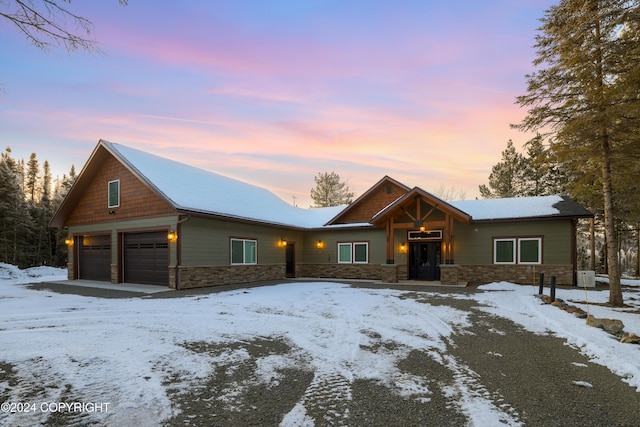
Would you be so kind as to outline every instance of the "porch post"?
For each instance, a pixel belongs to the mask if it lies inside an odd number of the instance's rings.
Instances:
[[[447,224],[445,234],[445,244],[446,248],[445,255],[445,264],[454,264],[454,247],[453,243],[454,233],[454,221],[452,216],[447,214],[446,219]]]
[[[386,264],[395,264],[394,249],[394,221],[392,217],[387,221],[386,228],[386,239],[387,243],[386,252]]]

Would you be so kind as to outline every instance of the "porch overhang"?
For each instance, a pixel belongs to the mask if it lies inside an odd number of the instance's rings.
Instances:
[[[371,219],[371,224],[386,229],[386,256],[387,264],[395,264],[395,231],[399,229],[412,230],[423,230],[427,228],[434,228],[442,231],[441,250],[444,264],[453,264],[454,259],[453,246],[455,221],[469,224],[472,220],[471,216],[439,198],[415,186],[413,189],[384,208]]]

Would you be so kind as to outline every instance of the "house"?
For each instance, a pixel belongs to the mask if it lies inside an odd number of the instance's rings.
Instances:
[[[556,196],[447,202],[418,187],[410,188],[388,176],[384,177],[348,206],[325,208],[302,209],[292,206],[265,189],[125,146],[100,140],[51,222],[52,227],[67,228],[69,237],[68,277],[117,283],[146,283],[182,289],[294,277],[383,280],[392,284],[400,280],[437,281],[446,284],[508,280],[531,284],[539,272],[556,276],[558,284],[575,284],[576,260],[576,224],[579,219],[592,217],[591,213],[567,197]]]

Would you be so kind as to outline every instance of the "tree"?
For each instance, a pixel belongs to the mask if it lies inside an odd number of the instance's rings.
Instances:
[[[6,19],[17,27],[20,32],[35,46],[46,51],[52,46],[64,46],[67,51],[73,51],[79,49],[90,51],[97,51],[97,42],[90,38],[93,32],[93,25],[91,21],[72,12],[65,3],[71,4],[71,0],[10,0],[1,2],[0,17]],[[120,5],[126,5],[128,0],[119,0]]]
[[[351,203],[353,200],[354,194],[346,183],[341,181],[340,177],[336,172],[319,173],[314,179],[316,186],[311,191],[311,197],[314,202],[314,207],[324,207],[345,205]]]
[[[74,165],[72,165],[69,174],[69,176],[63,175],[62,179],[57,179],[53,195],[52,211],[52,217],[62,203],[65,197],[75,182],[77,178]],[[55,238],[53,251],[54,255],[53,264],[57,266],[64,266],[67,260],[68,252],[68,248],[65,242],[68,230],[64,228],[59,228],[54,231]]]
[[[0,156],[0,261],[20,266],[29,266],[28,254],[29,254],[28,244],[33,227],[29,210],[22,185],[23,175],[23,166],[12,158],[11,149],[7,148],[5,152]]]
[[[39,193],[38,189],[39,177],[39,163],[37,159],[36,153],[31,153],[29,161],[27,164],[27,168],[25,180],[25,191],[32,205],[35,205],[36,201],[36,197]]]
[[[489,186],[483,185],[479,186],[480,195],[484,198],[501,198],[521,196],[524,179],[524,170],[525,160],[523,156],[517,152],[510,139],[507,144],[507,148],[502,153],[502,161],[492,167],[492,171],[489,177]]]
[[[433,192],[434,195],[443,200],[448,201],[457,201],[466,199],[466,194],[463,190],[457,189],[452,186],[447,188],[444,184],[440,183],[439,187]]]
[[[554,153],[545,147],[542,136],[538,135],[525,144],[526,150],[525,165],[523,175],[524,179],[523,190],[523,196],[539,196],[563,194],[567,194],[567,179],[564,166],[558,160]]]
[[[544,131],[543,137],[551,137],[550,149],[557,154],[559,161],[571,166],[571,174],[585,165],[598,171],[602,197],[609,272],[610,293],[609,304],[621,307],[623,301],[620,283],[620,268],[618,256],[618,238],[616,233],[613,170],[618,166],[616,162],[628,162],[638,155],[637,133],[640,116],[640,11],[638,0],[562,0],[557,6],[553,6],[545,12],[535,45],[537,56],[532,65],[538,70],[527,76],[527,94],[517,98],[517,104],[528,109],[527,115],[517,127],[524,131]]]

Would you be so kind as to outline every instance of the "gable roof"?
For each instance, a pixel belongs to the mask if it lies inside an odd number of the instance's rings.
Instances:
[[[192,212],[279,225],[307,228],[320,227],[345,207],[302,209],[290,205],[268,190],[228,177],[122,145],[100,140],[67,196],[51,221],[51,225],[61,227],[81,197],[107,155],[112,155],[141,181],[170,204],[177,212]]]
[[[462,222],[469,223],[471,220],[471,216],[453,205],[433,195],[418,187],[414,187],[414,188],[378,212],[371,220],[372,223],[380,223],[399,209],[403,211],[408,205],[413,204],[416,198],[420,198],[426,200],[433,206],[450,215],[455,219]]]
[[[361,206],[365,207],[365,212],[360,212],[361,215],[364,214],[367,221],[371,219],[380,207],[380,193],[384,187],[394,187],[399,189],[405,195],[410,189],[410,188],[396,180],[386,175],[385,176],[364,193],[355,200],[328,222],[327,225],[332,225],[347,222],[350,215],[356,211]],[[385,199],[390,201],[399,197],[397,194],[393,197],[390,192],[389,194]],[[367,215],[366,214],[366,207],[371,208],[373,204],[375,206],[373,211],[369,210]],[[377,196],[378,196],[378,200],[371,200]]]

